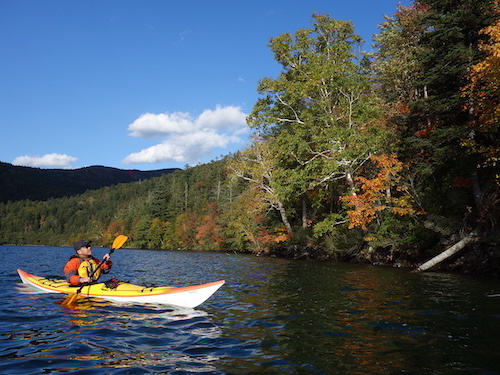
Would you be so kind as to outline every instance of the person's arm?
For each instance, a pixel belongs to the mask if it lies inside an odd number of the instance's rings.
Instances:
[[[100,265],[101,271],[104,274],[108,273],[111,270],[112,266],[112,262],[109,254],[105,254],[102,261],[100,261],[96,259],[99,265]]]

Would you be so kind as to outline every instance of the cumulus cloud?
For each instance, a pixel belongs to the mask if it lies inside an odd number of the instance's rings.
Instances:
[[[239,107],[234,107],[230,106],[225,108],[218,107],[214,110],[206,110],[195,120],[195,127],[198,129],[209,129],[221,132],[237,133],[247,128],[246,119],[247,116],[243,113]]]
[[[238,107],[229,106],[225,107],[218,106],[213,110],[206,109],[196,119],[188,113],[181,112],[156,114],[147,113],[142,115],[128,127],[131,136],[143,138],[161,138],[162,142],[151,147],[129,155],[122,161],[127,164],[138,163],[154,163],[168,161],[191,163],[199,162],[205,157],[210,156],[214,149],[219,148],[225,149],[232,145],[242,142],[241,136],[248,131],[246,120],[247,115]]]
[[[70,156],[65,154],[52,153],[41,156],[30,156],[28,155],[16,157],[12,163],[13,165],[35,167],[50,167],[71,168],[71,163],[77,162],[78,158]]]
[[[164,136],[171,134],[180,134],[189,132],[193,130],[194,125],[188,113],[177,112],[172,114],[155,114],[147,113],[142,115],[129,126],[128,130],[131,131],[130,135],[134,137],[148,138],[152,138]]]

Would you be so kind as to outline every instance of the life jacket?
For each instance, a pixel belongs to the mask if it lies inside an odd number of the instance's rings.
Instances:
[[[82,260],[78,269],[78,275],[81,277],[91,277],[92,275],[92,281],[97,281],[101,274],[101,267],[99,267],[100,262],[95,259],[96,258],[90,257],[92,258],[82,259]]]

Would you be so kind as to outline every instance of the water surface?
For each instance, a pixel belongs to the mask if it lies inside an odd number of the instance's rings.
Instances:
[[[289,374],[500,374],[500,279],[437,273],[412,274],[405,270],[370,266],[273,259],[231,254],[187,252],[118,250],[113,254],[114,264],[111,276],[141,284],[182,286],[225,279],[227,283],[198,309],[177,309],[166,306],[116,304],[99,300],[84,300],[71,310],[60,306],[64,296],[55,294],[34,294],[19,285],[18,268],[43,276],[62,276],[62,268],[73,250],[59,247],[17,247],[1,246],[0,278],[2,282],[0,314],[0,374],[7,374],[211,374],[245,374],[254,373]],[[104,249],[94,249],[95,256],[102,257]]]

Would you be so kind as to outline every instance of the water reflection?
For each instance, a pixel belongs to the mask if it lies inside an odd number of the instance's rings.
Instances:
[[[95,354],[68,358],[80,360],[94,360],[98,362],[97,367],[159,367],[166,370],[180,362],[184,362],[184,371],[194,367],[199,371],[215,371],[214,365],[220,358],[214,351],[213,341],[217,341],[221,335],[221,330],[213,323],[205,312],[191,309],[168,309],[152,306],[147,307],[121,304],[115,304],[110,302],[89,299],[72,309],[66,309],[65,313],[67,321],[71,323],[74,327],[70,334],[73,340],[82,339],[82,344],[87,346],[87,350]]]
[[[120,250],[113,276],[140,282],[179,285],[226,279],[227,284],[197,310],[176,310],[159,306],[124,305],[100,300],[83,299],[72,310],[58,305],[65,297],[52,294],[19,294],[14,285],[20,281],[15,268],[37,269],[40,260],[16,250],[3,252],[3,261],[0,265],[0,281],[10,287],[1,289],[0,324],[0,374],[81,373],[89,374],[160,373],[248,374],[252,373],[331,374],[499,374],[498,338],[500,334],[500,309],[496,295],[500,290],[500,281],[446,274],[411,274],[405,270],[366,266],[259,258],[238,255]],[[35,248],[41,259],[53,260],[58,250],[66,260],[67,249]],[[51,275],[58,266],[51,264],[45,269]]]
[[[60,306],[61,300],[53,301],[53,307],[46,310],[44,314],[61,314],[62,318],[56,320],[52,318],[50,325],[36,328],[19,326],[15,333],[11,332],[8,336],[10,353],[7,357],[2,352],[2,357],[10,363],[9,367],[21,364],[29,369],[32,366],[60,371],[74,371],[84,368],[92,373],[93,369],[112,368],[148,368],[160,371],[169,371],[178,368],[181,362],[184,371],[194,370],[208,372],[215,371],[215,365],[221,359],[217,351],[223,343],[220,328],[214,324],[206,312],[192,309],[167,309],[154,306],[126,306],[96,299],[85,299],[71,309]],[[57,363],[57,369],[52,366]]]
[[[345,374],[379,374],[398,373],[403,370],[409,373],[451,373],[468,369],[478,353],[472,354],[468,346],[456,348],[457,343],[469,340],[468,336],[455,337],[471,327],[461,321],[449,321],[449,314],[460,314],[464,318],[472,314],[470,301],[465,302],[470,307],[464,306],[464,289],[470,290],[470,285],[455,275],[440,275],[416,277],[405,270],[397,270],[367,266],[301,262],[289,262],[276,269],[269,278],[261,279],[260,298],[253,295],[242,296],[241,310],[248,312],[246,324],[241,324],[240,338],[260,337],[260,346],[256,352],[265,360],[261,363],[264,367],[287,371],[291,368],[299,369],[305,373],[321,373],[325,368],[330,370],[326,373]],[[499,366],[490,356],[484,362],[485,368]],[[442,354],[442,347],[455,358],[450,364]],[[237,309],[231,308],[231,314],[240,315]],[[487,351],[480,354],[484,358],[489,356]],[[426,361],[430,367],[424,368]]]

